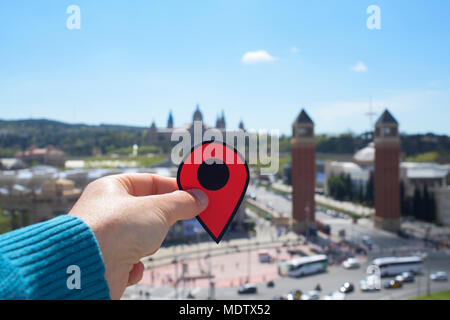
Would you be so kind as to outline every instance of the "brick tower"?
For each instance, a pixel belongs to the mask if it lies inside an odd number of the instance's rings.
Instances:
[[[294,220],[294,231],[302,233],[308,231],[308,225],[314,225],[315,221],[315,202],[314,200],[316,175],[315,170],[315,151],[314,128],[314,123],[303,108],[301,112],[297,118],[293,125],[293,135],[291,141],[291,148],[292,162],[291,177],[293,190],[292,193],[292,199],[293,207],[292,216]]]
[[[400,202],[400,183],[399,172],[400,150],[400,139],[398,129],[398,123],[388,110],[385,110],[376,123],[375,128],[375,158],[374,189],[375,213],[374,222],[376,227],[390,231],[397,231],[400,227],[400,219],[401,215]]]

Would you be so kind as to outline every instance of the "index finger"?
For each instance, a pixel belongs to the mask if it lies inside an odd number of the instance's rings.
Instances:
[[[178,186],[175,178],[165,177],[153,174],[145,173],[135,173],[131,174],[120,174],[115,177],[123,185],[125,189],[130,195],[135,196],[143,196],[163,194],[172,192],[178,190]]]

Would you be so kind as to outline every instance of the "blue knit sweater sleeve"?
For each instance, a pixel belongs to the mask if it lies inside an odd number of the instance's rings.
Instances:
[[[100,250],[94,234],[90,228],[79,218],[68,215],[62,215],[53,219],[13,231],[0,236],[0,299],[110,299],[109,289],[104,276],[105,270]]]

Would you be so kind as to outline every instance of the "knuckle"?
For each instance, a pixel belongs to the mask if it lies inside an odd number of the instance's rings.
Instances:
[[[179,190],[175,191],[175,194],[180,200],[182,202],[185,204],[197,204],[196,200],[192,195],[185,191],[184,191]]]

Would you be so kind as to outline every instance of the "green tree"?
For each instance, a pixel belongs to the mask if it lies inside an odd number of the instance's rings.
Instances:
[[[413,209],[412,207],[413,215],[414,217],[419,220],[423,220],[423,202],[421,192],[419,188],[417,186],[414,191],[413,200]]]
[[[425,183],[424,187],[422,201],[422,216],[424,221],[431,222],[430,218],[430,194],[429,194],[427,185]]]
[[[344,200],[344,199],[346,195],[346,187],[343,179],[342,176],[333,176],[335,177],[330,177],[328,180],[328,185],[330,196],[337,200]]]
[[[350,174],[347,174],[343,176],[343,177],[345,188],[345,198],[350,201],[354,200],[353,188]]]
[[[364,201],[364,193],[363,186],[364,185],[360,184],[358,190],[357,196],[357,200],[359,203],[363,203]]]
[[[434,194],[431,194],[430,198],[430,202],[429,206],[430,210],[430,221],[433,222],[437,222],[438,220],[436,209],[436,203],[435,199]]]

